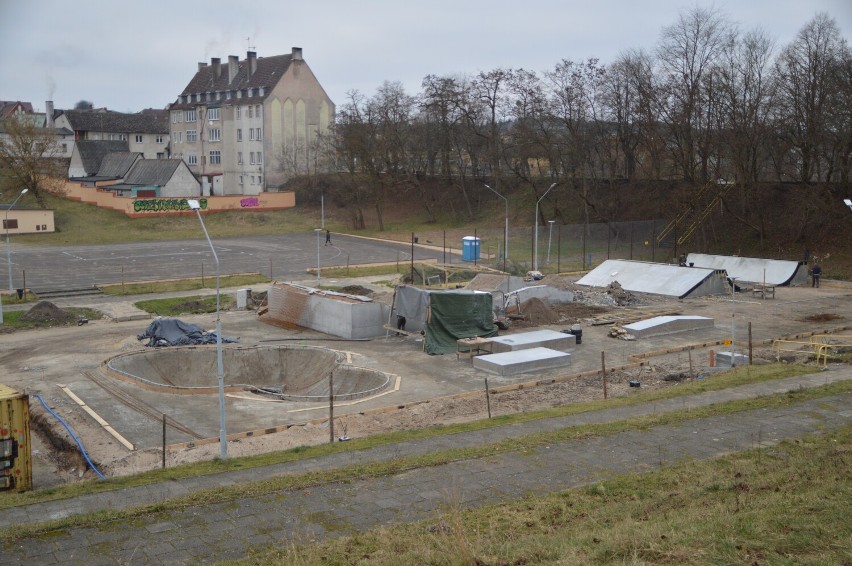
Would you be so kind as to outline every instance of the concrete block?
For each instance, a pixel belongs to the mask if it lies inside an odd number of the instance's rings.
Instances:
[[[561,351],[566,351],[570,348],[576,345],[576,337],[572,335],[550,330],[535,331],[519,333],[496,337],[491,339],[492,345],[492,353],[501,353],[541,347]]]
[[[504,376],[508,376],[536,371],[552,369],[569,365],[571,360],[571,354],[540,347],[530,349],[479,356],[473,358],[473,368]]]
[[[729,367],[747,365],[749,362],[749,357],[746,355],[738,353],[733,353],[729,351],[716,352],[715,358],[717,367]]]
[[[624,329],[638,338],[645,338],[655,336],[695,330],[714,327],[714,319],[701,316],[660,316],[622,326]]]

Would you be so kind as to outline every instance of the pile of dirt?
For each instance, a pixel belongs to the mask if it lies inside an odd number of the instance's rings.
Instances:
[[[21,321],[40,323],[48,323],[65,324],[73,321],[77,318],[74,315],[67,312],[48,301],[40,301],[21,317]]]
[[[359,285],[351,285],[343,287],[338,292],[351,295],[366,296],[372,296],[373,291],[369,289]]]
[[[539,325],[556,324],[560,319],[559,314],[546,302],[538,298],[534,297],[521,303],[520,310],[517,305],[507,307],[506,311],[507,315],[514,316],[523,316],[523,321],[533,325]],[[513,322],[513,326],[521,326],[521,325]]]

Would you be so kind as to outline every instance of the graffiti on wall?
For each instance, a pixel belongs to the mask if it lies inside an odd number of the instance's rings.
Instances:
[[[258,198],[254,197],[247,198],[241,199],[240,203],[241,207],[259,207],[260,205]]]
[[[147,199],[134,201],[134,212],[150,212],[179,211],[190,210],[187,199],[183,198],[179,199]],[[207,209],[207,199],[198,199],[201,209]]]

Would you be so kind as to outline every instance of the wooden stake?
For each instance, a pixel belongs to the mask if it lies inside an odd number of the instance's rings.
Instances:
[[[488,418],[491,419],[490,397],[489,392],[488,384],[488,380],[489,379],[485,378],[485,392],[487,407]]]
[[[691,353],[691,347],[688,351],[689,369],[690,377],[693,378],[695,377],[693,369],[693,365]]]
[[[752,330],[752,323],[750,320],[748,323],[748,338],[749,356],[749,360],[748,365],[752,365],[753,353]]]
[[[602,350],[601,355],[601,360],[603,385],[603,389],[604,399],[607,399],[607,377],[605,365],[605,354]]]
[[[166,420],[166,416],[164,413],[162,416],[162,468],[165,469],[166,467],[166,432],[167,427]]]
[[[330,439],[330,443],[334,444],[334,407],[333,378],[333,370],[329,375],[329,423]]]

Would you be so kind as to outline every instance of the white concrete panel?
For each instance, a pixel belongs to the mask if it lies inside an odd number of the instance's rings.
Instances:
[[[524,332],[491,338],[493,353],[501,353],[541,347],[562,351],[566,351],[576,345],[576,337],[572,335],[552,330],[537,330],[539,331]]]
[[[701,316],[687,316],[659,316],[629,324],[623,326],[623,328],[636,337],[649,337],[714,327],[714,319]]]
[[[571,354],[557,351],[546,348],[540,347],[529,349],[473,357],[473,368],[503,376],[507,376],[562,367],[569,365],[571,360]]]
[[[681,267],[669,264],[621,260],[607,260],[576,282],[580,285],[596,287],[606,287],[616,280],[626,291],[677,297],[726,294],[729,288],[722,273],[713,269]]]

